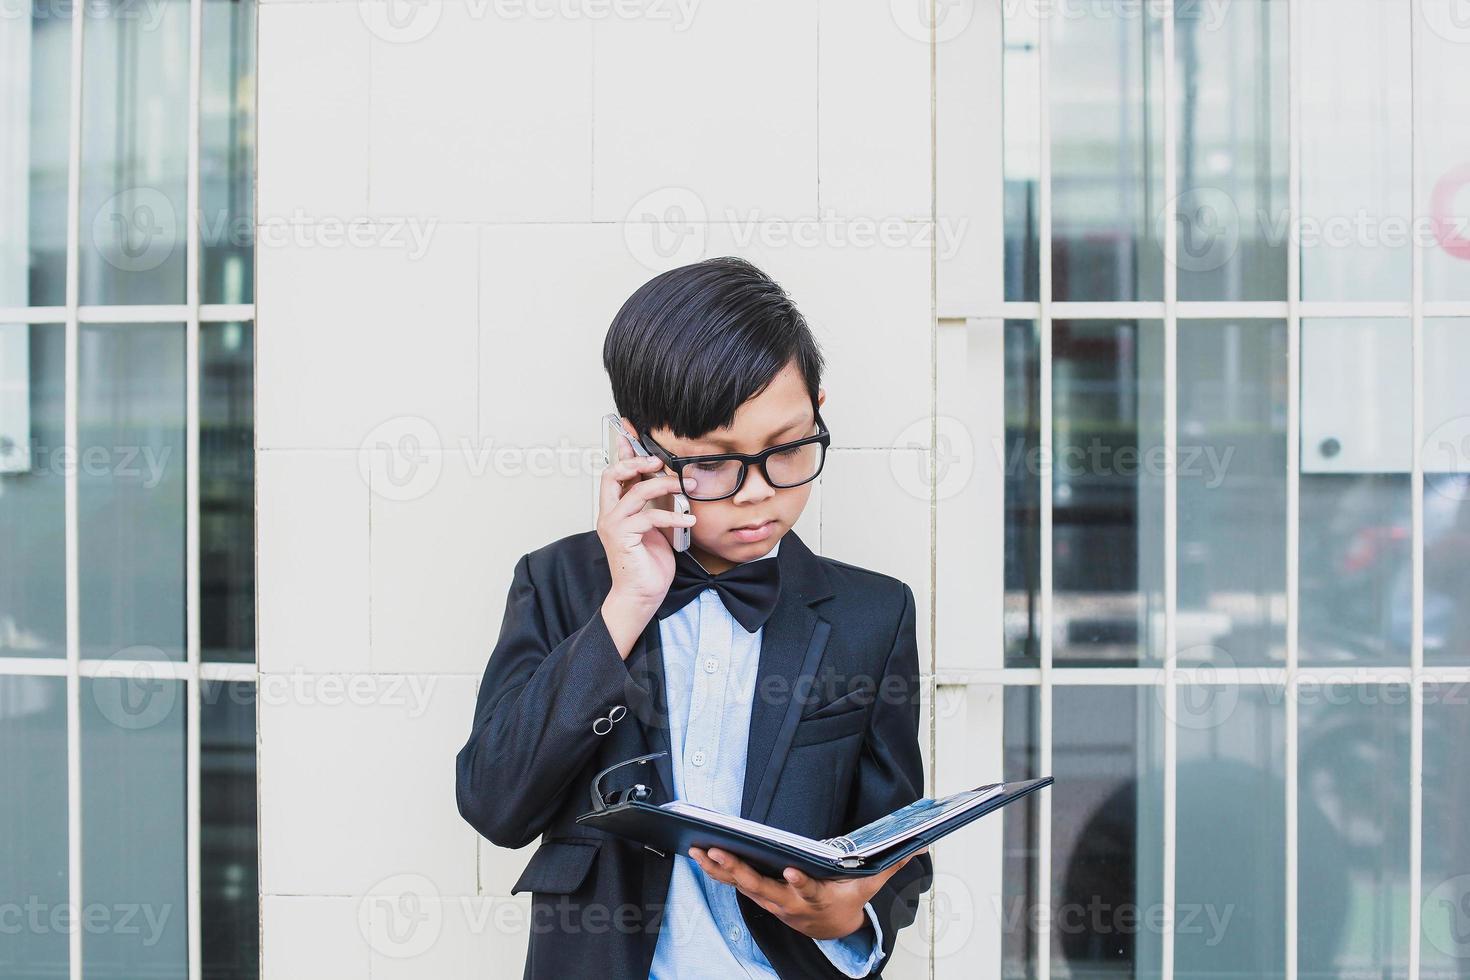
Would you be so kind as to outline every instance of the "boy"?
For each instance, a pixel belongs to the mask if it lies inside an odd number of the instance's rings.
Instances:
[[[670,856],[576,825],[597,774],[635,756],[664,751],[654,764],[614,770],[602,791],[648,783],[655,803],[678,798],[820,839],[856,828],[922,796],[923,774],[918,738],[919,682],[913,592],[895,579],[815,555],[791,531],[824,464],[828,437],[820,415],[822,355],[806,322],[779,285],[744,260],[723,257],[672,270],[639,287],[619,311],[605,338],[604,361],[624,427],[652,456],[615,459],[602,476],[597,531],[570,536],[520,558],[501,631],[479,691],[472,732],[457,760],[457,800],[463,817],[497,846],[516,847],[543,838],[512,892],[533,892],[526,978],[862,977],[878,975],[931,880],[932,862],[923,854],[880,875],[820,882],[792,869],[771,879],[718,849]],[[649,506],[677,492],[691,500],[691,514]],[[677,527],[690,528],[692,547],[678,555],[669,543]]]

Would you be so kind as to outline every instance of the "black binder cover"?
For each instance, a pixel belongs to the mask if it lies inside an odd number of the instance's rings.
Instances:
[[[716,847],[736,855],[769,876],[779,878],[786,867],[795,867],[815,878],[857,877],[875,874],[979,818],[1053,783],[1049,777],[1003,784],[1001,792],[969,810],[953,816],[918,835],[904,839],[854,866],[855,858],[824,860],[782,843],[707,822],[703,819],[638,801],[620,803],[583,814],[576,819],[578,824],[636,841],[663,855],[686,855],[691,847],[707,848]]]

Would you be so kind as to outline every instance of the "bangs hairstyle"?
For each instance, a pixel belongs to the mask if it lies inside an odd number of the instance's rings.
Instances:
[[[761,392],[786,365],[794,360],[806,384],[815,411],[823,366],[822,355],[809,326],[787,294],[775,281],[747,260],[721,256],[659,274],[635,291],[618,311],[606,335],[603,358],[618,411],[641,431],[666,427],[680,438],[698,438],[731,424],[740,405]]]

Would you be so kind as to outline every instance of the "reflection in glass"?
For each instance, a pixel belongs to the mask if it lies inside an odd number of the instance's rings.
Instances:
[[[189,7],[187,0],[161,0],[142,6],[126,0],[94,0],[85,5],[82,129],[82,174],[80,228],[80,290],[83,304],[145,304],[182,303],[185,298],[184,277],[188,123]]]
[[[200,324],[200,603],[202,657],[207,661],[254,662],[254,613],[253,323],[247,322]]]
[[[0,903],[34,903],[40,922],[50,924],[52,912],[66,907],[68,895],[66,680],[60,677],[0,676],[0,827]],[[64,929],[15,927],[31,917],[23,909],[13,907],[0,928],[0,975],[10,980],[35,980],[68,976],[69,936]]]
[[[200,751],[201,779],[201,949],[204,980],[256,980],[259,976],[259,939],[255,711],[255,685],[251,683],[206,681],[201,681]]]
[[[1054,689],[1054,775],[1061,790],[1052,795],[1053,898],[1052,959],[1054,975],[1157,977],[1161,968],[1163,781],[1163,714],[1159,691],[1148,687],[1116,686],[1059,686]]]
[[[140,676],[82,679],[80,697],[83,885],[82,905],[106,909],[135,909],[136,930],[110,929],[87,930],[82,937],[85,980],[135,980],[140,977],[181,980],[187,976],[187,932],[185,765],[186,694],[184,682]]]
[[[1221,667],[1259,665],[1284,662],[1287,456],[1287,331],[1283,321],[1180,321],[1178,332],[1178,635],[1180,663],[1186,665],[1206,663]]]
[[[1285,865],[1286,837],[1284,781],[1285,735],[1285,696],[1283,688],[1232,684],[1204,685],[1182,684],[1174,712],[1178,732],[1175,975],[1180,980],[1209,980],[1228,976],[1257,978],[1282,977],[1285,971]]]
[[[1288,187],[1287,6],[1284,0],[1237,0],[1226,4],[1181,3],[1174,6],[1179,116],[1177,226],[1178,297],[1182,300],[1286,300]]]
[[[1003,113],[1004,127],[1002,143],[1004,178],[1004,296],[1007,301],[1036,301],[1039,297],[1039,240],[1038,223],[1040,160],[1040,25],[1034,9],[1030,4],[1011,4],[1004,7]]]
[[[1002,975],[1009,978],[1033,978],[1037,976],[1038,940],[1036,911],[1039,901],[1039,862],[1040,814],[1039,797],[1034,795],[1003,809],[1004,861],[1002,892]],[[1003,689],[1004,762],[1002,780],[1009,782],[1039,777],[1039,688],[1032,686],[1010,686]]]
[[[1307,300],[1408,300],[1410,295],[1411,165],[1410,5],[1369,0],[1305,0],[1301,6],[1301,35],[1315,40],[1301,46],[1301,296]]]
[[[1470,975],[1470,824],[1464,817],[1470,810],[1470,772],[1464,764],[1464,746],[1470,743],[1470,685],[1462,682],[1426,686],[1424,716],[1422,912],[1420,944],[1422,980],[1459,980]]]
[[[1026,320],[1007,320],[1004,326],[1005,392],[1005,502],[1004,597],[1005,665],[1009,667],[1039,667],[1040,610],[1040,467],[1039,336],[1034,322]]]
[[[1162,39],[1161,5],[1119,0],[1101,0],[1068,6],[1068,16],[1049,16],[1053,243],[1053,299],[1061,301],[1161,300],[1163,296]]]
[[[1409,323],[1390,319],[1303,320],[1301,347],[1300,613],[1300,659],[1303,664],[1345,663],[1407,665],[1411,636],[1411,508],[1409,471],[1412,446],[1412,372]]]
[[[1470,319],[1428,318],[1424,322],[1424,438],[1422,456],[1425,471],[1423,505],[1424,553],[1424,662],[1433,665],[1470,665],[1470,387],[1463,382],[1465,365],[1470,362]]]
[[[202,301],[206,303],[249,303],[253,301],[253,203],[255,135],[254,90],[256,4],[251,0],[204,0],[203,9],[200,123],[200,174]]]
[[[1397,684],[1370,685],[1318,684],[1304,679],[1299,695],[1299,800],[1298,967],[1301,980],[1358,976],[1407,977],[1409,841],[1410,708],[1408,687]]]
[[[1135,321],[1055,321],[1053,339],[1053,460],[1055,661],[1060,663],[1128,666],[1159,659],[1163,618],[1163,496],[1167,465],[1163,457],[1163,329],[1160,320]]]
[[[59,324],[0,324],[0,557],[0,656],[65,657],[65,539],[63,446],[64,442],[64,327]]]
[[[59,306],[65,303],[65,279],[71,29],[68,5],[11,3],[0,16],[0,306]]]
[[[108,657],[128,648],[127,659],[183,659],[185,640],[185,338],[182,324],[83,325],[80,331],[78,412],[79,416],[78,535],[82,657]]]
[[[1420,107],[1421,124],[1415,133],[1421,203],[1434,225],[1424,260],[1424,297],[1431,301],[1470,300],[1470,189],[1470,86],[1463,84],[1467,45],[1470,41],[1470,19],[1461,0],[1417,0],[1416,11],[1414,60],[1419,78],[1429,81],[1416,87],[1414,96]]]
[[[1300,485],[1300,661],[1305,664],[1352,663],[1391,666],[1408,664],[1410,641],[1410,480],[1407,474],[1303,474]]]

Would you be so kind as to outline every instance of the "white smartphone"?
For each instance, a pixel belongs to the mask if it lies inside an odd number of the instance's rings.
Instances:
[[[651,455],[624,427],[619,416],[615,414],[604,415],[604,458],[608,465],[631,456],[646,457]],[[672,503],[665,503],[663,498],[651,505],[685,516],[691,512],[690,504],[686,496],[681,493],[670,495]],[[673,527],[671,545],[676,552],[685,552],[689,549],[691,540],[690,527]],[[652,478],[650,474],[644,479]]]

